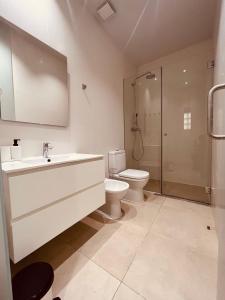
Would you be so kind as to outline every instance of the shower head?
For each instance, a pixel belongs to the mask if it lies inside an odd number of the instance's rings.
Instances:
[[[155,74],[151,73],[150,73],[146,75],[146,79],[154,79],[155,78]]]
[[[151,80],[149,79],[155,79],[156,77],[156,75],[155,74],[150,72],[147,72],[135,78],[131,85],[134,87],[135,87],[136,83],[137,80],[145,76],[145,79]]]

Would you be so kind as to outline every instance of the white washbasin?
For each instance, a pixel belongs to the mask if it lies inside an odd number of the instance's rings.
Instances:
[[[7,173],[14,172],[22,171],[34,168],[39,168],[49,166],[51,166],[55,164],[59,164],[77,162],[81,161],[90,160],[103,157],[103,155],[90,154],[72,153],[67,153],[69,154],[64,154],[54,155],[50,156],[49,159],[45,158],[41,156],[27,158],[20,161],[16,161],[4,162],[2,164],[2,170]]]
[[[47,159],[45,158],[38,157],[33,159],[28,159],[21,161],[28,164],[47,163]]]
[[[57,162],[66,161],[64,160],[69,160],[71,156],[70,154],[65,154],[67,155],[55,155],[48,158],[40,157],[30,158],[22,160],[22,162],[29,164],[47,164]]]

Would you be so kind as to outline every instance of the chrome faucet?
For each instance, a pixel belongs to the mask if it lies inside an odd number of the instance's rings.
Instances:
[[[50,144],[49,142],[44,142],[43,145],[43,157],[45,158],[49,158],[49,150],[53,148]]]

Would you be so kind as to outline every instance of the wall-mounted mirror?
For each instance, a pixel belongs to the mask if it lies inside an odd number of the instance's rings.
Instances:
[[[66,126],[68,122],[69,107],[67,77],[67,58],[60,53],[18,28],[1,19],[0,22],[0,97],[1,119],[9,121],[15,121],[60,126]]]

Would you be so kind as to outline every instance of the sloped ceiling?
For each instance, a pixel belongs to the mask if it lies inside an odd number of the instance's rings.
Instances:
[[[98,17],[96,12],[99,7],[105,0],[84,0],[85,4],[91,13],[96,17],[103,27],[106,32],[111,36],[114,41],[125,53],[135,65],[140,65],[148,62],[193,44],[212,37],[217,0],[112,0],[110,1],[116,10],[116,14],[104,22]]]

